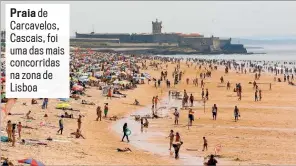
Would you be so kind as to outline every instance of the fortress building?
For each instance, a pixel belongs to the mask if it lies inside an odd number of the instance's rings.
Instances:
[[[103,40],[112,39],[112,41],[117,41],[120,43],[176,43],[180,47],[189,47],[201,52],[210,52],[233,53],[247,53],[247,52],[243,45],[239,44],[231,44],[231,39],[221,39],[218,37],[205,37],[197,33],[186,34],[180,33],[162,33],[162,21],[158,21],[156,18],[156,21],[152,21],[152,33],[146,34],[138,34],[132,33],[134,34],[122,33],[93,33],[95,32],[89,33],[76,33],[76,39],[87,39],[92,40],[95,38],[97,41],[101,39]]]

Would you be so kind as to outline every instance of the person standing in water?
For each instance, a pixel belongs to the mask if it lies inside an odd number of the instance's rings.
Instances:
[[[175,125],[178,125],[179,115],[179,113],[176,107],[175,110],[174,114],[175,118]]]
[[[169,136],[166,138],[170,138],[169,149],[170,151],[173,144],[174,136],[175,138],[174,132],[175,131],[171,130]]]
[[[124,134],[122,138],[122,141],[123,143],[125,136],[126,138],[129,143],[129,140],[127,132],[128,132],[127,124],[126,122],[123,126],[123,134]]]

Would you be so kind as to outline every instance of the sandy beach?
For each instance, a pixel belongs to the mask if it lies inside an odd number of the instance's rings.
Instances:
[[[181,82],[174,87],[172,73],[177,64],[167,63],[168,78],[171,82],[171,88],[167,88],[164,81],[159,88],[154,88],[154,81],[145,80],[145,84],[137,85],[138,87],[132,90],[123,91],[127,98],[116,98],[108,99],[102,95],[98,87],[87,87],[85,93],[91,97],[83,96],[78,100],[71,99],[69,102],[72,108],[79,109],[83,117],[81,131],[85,139],[77,139],[69,134],[77,130],[77,119],[70,119],[64,118],[64,130],[63,135],[56,135],[59,126],[59,116],[64,112],[54,108],[60,101],[56,99],[49,99],[48,109],[41,109],[42,100],[37,100],[39,104],[31,105],[31,99],[18,99],[10,112],[26,114],[30,109],[35,120],[26,120],[23,115],[12,115],[6,116],[2,111],[2,135],[6,135],[5,128],[8,120],[35,128],[31,129],[22,128],[22,139],[36,139],[44,142],[48,145],[22,145],[17,143],[15,147],[11,147],[11,143],[1,143],[1,155],[7,157],[16,165],[18,160],[31,157],[42,162],[46,165],[90,165],[94,164],[127,165],[183,165],[182,155],[188,157],[193,156],[201,159],[215,153],[214,148],[221,144],[221,150],[216,158],[219,165],[278,164],[296,164],[295,141],[296,130],[295,113],[296,104],[294,100],[296,96],[295,87],[290,85],[286,82],[274,82],[274,75],[262,73],[260,79],[256,81],[262,92],[262,100],[255,102],[253,85],[248,83],[254,81],[254,73],[242,74],[232,70],[227,74],[224,73],[224,66],[218,66],[218,70],[212,70],[211,78],[205,78],[205,89],[209,89],[209,99],[204,106],[202,100],[199,73],[206,71],[197,69],[195,65],[188,67],[183,61],[179,69],[184,72]],[[169,89],[183,92],[184,89],[195,98],[193,109],[195,118],[193,125],[188,128],[188,109],[179,110],[180,114],[179,125],[174,125],[174,119],[173,110],[168,111],[168,117],[156,119],[149,119],[150,124],[145,133],[154,132],[163,133],[149,138],[148,142],[155,146],[156,150],[160,145],[167,148],[167,154],[162,156],[148,150],[132,145],[134,141],[141,145],[141,140],[134,140],[133,134],[140,131],[134,131],[130,136],[131,143],[121,142],[121,135],[114,130],[114,126],[122,118],[128,118],[133,112],[151,106],[152,97],[158,95],[162,101],[167,98]],[[176,160],[170,155],[169,146],[169,139],[165,138],[171,129],[180,133],[183,143],[180,152],[180,160]],[[114,122],[105,117],[100,121],[95,121],[97,106],[104,107],[104,103],[109,103],[109,117],[116,116],[120,119]],[[162,70],[149,66],[147,70],[140,70],[158,79]],[[236,83],[242,83],[242,98],[240,102],[233,89]],[[218,106],[217,120],[212,120],[212,114],[211,109],[214,103]],[[241,117],[235,123],[233,112],[234,106],[238,106]],[[208,150],[202,152],[203,136],[208,140]],[[133,152],[117,152],[116,148],[124,148],[129,147]],[[80,103],[82,99],[95,103],[96,105],[84,105]],[[191,82],[197,75],[199,82],[198,88]],[[225,89],[228,80],[231,84],[230,90]],[[135,98],[139,101],[141,105],[133,105]],[[58,141],[45,141],[48,136]],[[40,126],[40,122],[45,122],[51,126]],[[69,111],[77,118],[79,112]],[[219,83],[222,75],[225,83]],[[182,104],[181,99],[173,102]],[[186,78],[190,78],[189,84],[186,83]],[[270,82],[273,87],[270,91]],[[25,101],[27,106],[22,105]],[[277,76],[283,78],[282,74]],[[164,71],[165,64],[162,65]],[[49,117],[44,117],[45,113]]]

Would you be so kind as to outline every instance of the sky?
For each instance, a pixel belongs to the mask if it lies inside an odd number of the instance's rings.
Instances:
[[[279,1],[218,1],[164,1],[147,1],[143,2],[135,1],[76,1],[65,1],[60,3],[70,3],[70,35],[74,36],[75,32],[84,33],[91,33],[93,30],[97,33],[152,33],[152,21],[158,20],[162,21],[163,27],[162,31],[168,33],[172,32],[189,33],[199,33],[206,36],[233,37],[258,38],[292,36],[296,36],[296,22],[294,17],[296,16],[296,1],[287,1],[283,2]],[[4,6],[2,2],[1,7],[1,29],[5,28],[3,19],[4,11]],[[58,3],[56,1],[45,3]],[[31,2],[20,2],[23,3],[33,3]]]

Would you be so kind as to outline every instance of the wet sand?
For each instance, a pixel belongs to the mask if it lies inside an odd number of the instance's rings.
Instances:
[[[42,100],[38,100],[39,104],[31,106],[30,99],[19,99],[17,103],[12,109],[11,113],[25,113],[32,109],[32,116],[37,119],[29,122],[19,116],[8,116],[4,121],[11,120],[15,122],[21,121],[23,125],[37,127],[37,130],[23,129],[23,139],[45,139],[50,136],[54,139],[67,140],[63,142],[47,142],[49,146],[25,146],[17,144],[14,148],[10,147],[11,144],[1,143],[2,155],[8,157],[14,161],[28,157],[32,157],[43,162],[47,165],[82,165],[99,164],[146,165],[151,164],[155,165],[184,164],[182,158],[197,157],[198,161],[208,155],[214,153],[214,147],[219,144],[223,145],[218,162],[222,164],[296,164],[296,160],[295,127],[296,104],[294,100],[296,96],[295,87],[282,83],[273,82],[273,76],[263,74],[258,82],[265,83],[273,83],[271,92],[268,84],[258,84],[263,91],[263,99],[259,102],[254,102],[254,91],[250,82],[254,81],[254,74],[239,74],[232,72],[226,75],[220,69],[212,72],[212,78],[207,78],[205,88],[209,89],[210,99],[206,104],[205,111],[202,102],[196,102],[194,107],[195,115],[195,120],[192,127],[188,130],[187,110],[180,110],[180,123],[177,127],[173,123],[173,115],[169,113],[170,118],[150,120],[150,126],[142,136],[137,132],[131,135],[132,143],[121,142],[120,130],[122,130],[123,121],[112,121],[108,120],[96,121],[96,106],[80,105],[81,100],[70,100],[71,106],[76,109],[80,109],[85,116],[82,120],[82,133],[87,139],[68,138],[71,132],[75,131],[77,127],[77,119],[64,119],[64,135],[55,135],[58,128],[40,127],[39,122],[46,121],[57,127],[59,118],[55,115],[62,114],[62,110],[55,110],[57,99],[50,99],[48,109],[44,111],[41,107]],[[163,82],[160,88],[155,89],[151,80],[150,84],[140,85],[134,90],[122,92],[129,95],[125,98],[108,100],[102,97],[100,91],[93,87],[85,92],[93,97],[81,97],[103,107],[105,102],[109,103],[109,116],[127,117],[137,111],[150,107],[152,96],[158,95],[165,99],[169,93]],[[176,160],[169,156],[168,145],[169,140],[165,138],[171,129],[180,133],[184,144],[181,148],[180,155],[181,160]],[[191,80],[189,86],[184,82],[187,77],[194,78],[197,74],[193,67],[189,68],[182,64],[181,69],[186,70],[182,82],[174,88],[181,91],[186,89],[188,93],[192,92],[196,100],[201,100],[201,88],[193,85]],[[226,91],[226,81],[232,82],[232,89],[235,84],[240,82],[243,88],[242,101],[237,100],[236,93],[231,90]],[[236,104],[240,110],[242,116],[238,122],[233,121],[233,109]],[[211,107],[215,102],[218,107],[218,114],[216,122],[211,119]],[[201,152],[203,135],[207,138],[209,146],[207,152]],[[133,153],[118,153],[115,148],[131,147]],[[156,78],[160,77],[160,71],[150,69],[146,71]],[[169,63],[168,77],[173,83],[171,73],[176,65]],[[137,98],[142,106],[131,105]],[[219,77],[224,76],[225,84],[220,84]],[[139,125],[133,129],[139,131],[140,123],[134,123]],[[46,119],[42,116],[46,113],[50,116]],[[159,151],[155,151],[154,147],[161,147]],[[186,151],[190,149],[198,149],[198,151]],[[22,102],[27,102],[27,106],[23,106]],[[78,113],[72,112],[76,118]],[[142,139],[143,144],[136,139]],[[159,153],[164,153],[161,158]],[[2,130],[4,124],[2,121]]]

